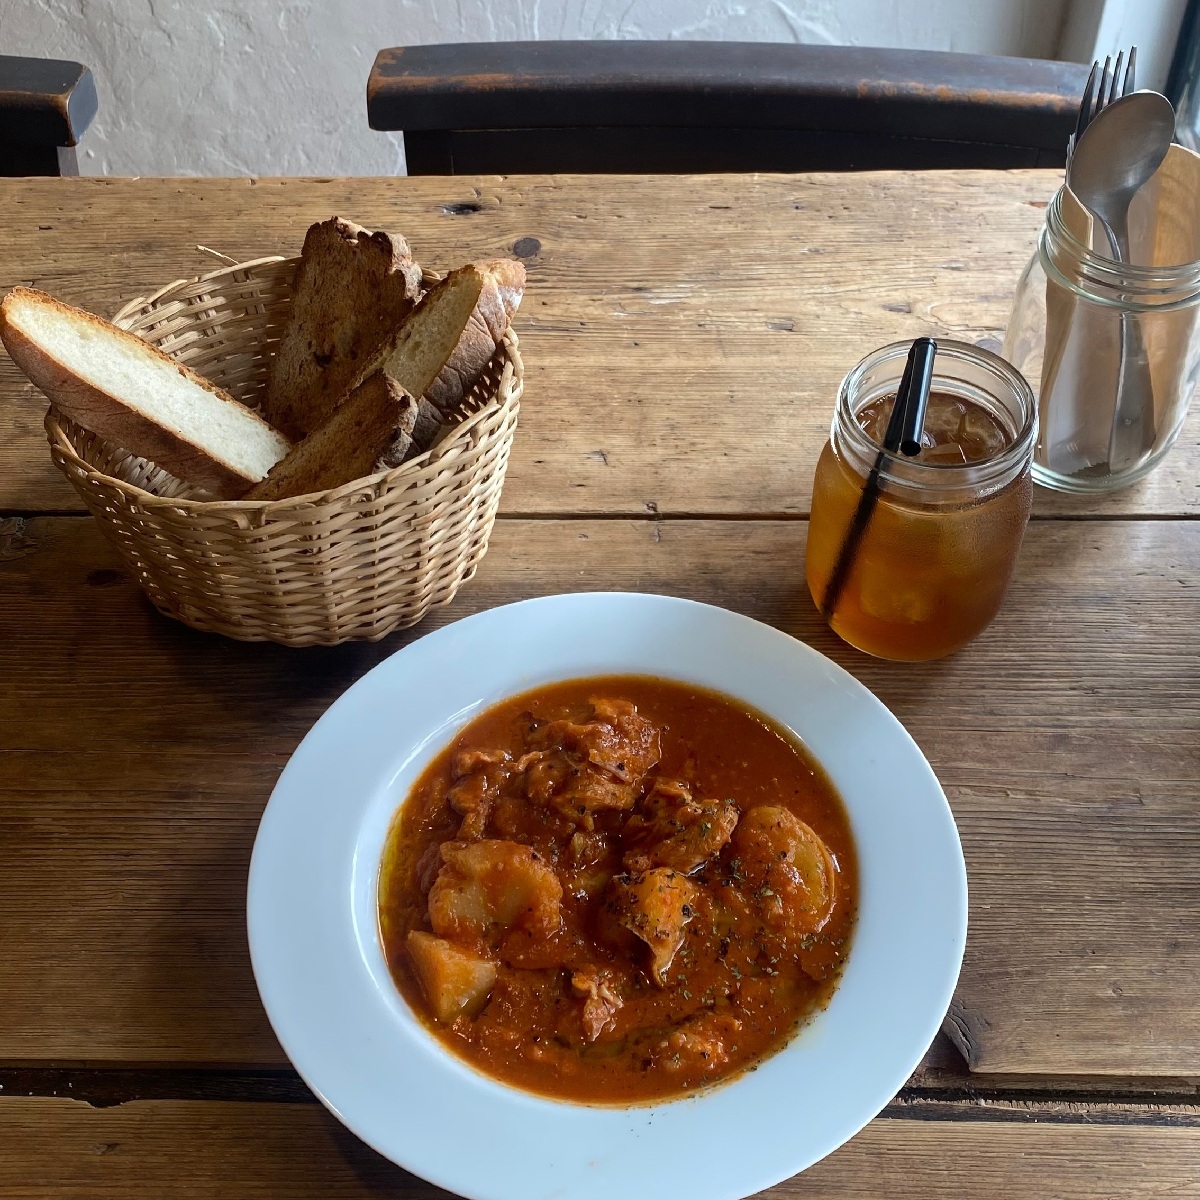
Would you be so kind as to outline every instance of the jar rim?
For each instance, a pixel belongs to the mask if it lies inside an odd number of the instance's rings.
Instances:
[[[845,375],[838,389],[833,430],[840,428],[858,452],[876,458],[880,479],[902,486],[943,490],[957,490],[985,487],[1006,476],[1018,474],[1018,469],[1031,461],[1038,423],[1037,407],[1030,385],[1017,369],[1000,356],[980,346],[952,339],[936,338],[938,349],[934,364],[933,388],[954,393],[962,381],[938,372],[938,364],[948,359],[969,363],[982,369],[997,382],[998,390],[1010,393],[1020,405],[1021,422],[1010,443],[995,457],[964,464],[931,463],[888,450],[860,425],[852,404],[867,373],[886,362],[906,360],[912,344],[909,340],[890,343],[868,354]]]
[[[1077,237],[1066,222],[1063,197],[1068,188],[1065,181],[1048,204],[1044,231],[1063,247],[1068,256],[1079,264],[1083,278],[1096,285],[1136,295],[1140,293],[1157,296],[1178,291],[1191,295],[1200,290],[1200,260],[1170,265],[1150,265],[1119,262],[1095,251]]]

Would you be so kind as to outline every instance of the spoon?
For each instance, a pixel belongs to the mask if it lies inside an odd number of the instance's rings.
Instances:
[[[1068,184],[1084,206],[1097,218],[1106,235],[1114,260],[1129,263],[1128,210],[1134,195],[1155,173],[1167,155],[1175,133],[1175,112],[1168,99],[1157,93],[1142,90],[1116,100],[1097,114],[1075,144],[1068,170]],[[1120,356],[1108,468],[1114,472],[1130,466],[1153,446],[1155,435],[1153,396],[1147,357],[1136,315],[1123,312],[1120,318]]]
[[[1134,194],[1153,176],[1165,158],[1175,134],[1175,112],[1169,101],[1157,92],[1141,91],[1119,98],[1101,110],[1088,125],[1075,145],[1068,171],[1068,183],[1082,203],[1099,219],[1117,261],[1129,262],[1127,213]]]

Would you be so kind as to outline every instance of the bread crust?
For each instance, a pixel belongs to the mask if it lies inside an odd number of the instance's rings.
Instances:
[[[261,424],[277,441],[281,459],[288,449],[288,442],[254,411],[240,404],[236,398],[142,339],[94,315],[67,305],[36,289],[18,287],[11,290],[0,305],[0,339],[19,368],[48,398],[51,405],[106,441],[150,461],[181,480],[201,488],[218,499],[236,499],[258,480],[128,406],[120,399],[82,379],[18,327],[12,314],[23,302],[48,306],[77,321],[92,325],[120,343],[122,352],[151,360],[160,360],[222,403],[237,406],[248,417]]]
[[[390,470],[431,448],[441,431],[442,425],[441,414],[428,400],[413,401],[413,407],[406,411],[403,425],[397,429],[394,441],[375,463],[375,470]]]
[[[421,397],[455,351],[472,316],[478,311],[487,276],[473,263],[448,272],[445,278],[433,286],[393,329],[361,359],[366,381],[352,389],[339,408],[335,397],[327,421],[299,444],[290,464],[281,464],[266,483],[257,487],[245,498],[259,500],[295,495],[298,484],[287,480],[304,470],[304,494],[341,484],[357,476],[323,475],[302,465],[313,459],[319,445],[328,453],[336,451],[337,441],[321,439],[322,430],[337,423],[341,410],[355,399],[360,389],[370,384],[379,370],[385,366],[389,382],[410,399],[412,406],[399,412],[390,438],[380,445],[375,425],[357,435],[372,452],[370,459],[356,458],[358,476],[395,467],[434,444],[443,424],[439,410],[425,399],[418,402],[411,397]],[[473,294],[459,301],[458,294],[470,289]],[[499,291],[493,308],[503,307]]]
[[[426,390],[425,396],[446,418],[454,414],[493,356],[522,299],[526,278],[525,265],[516,259],[500,259],[474,263],[484,280],[479,300],[457,345],[439,374]]]

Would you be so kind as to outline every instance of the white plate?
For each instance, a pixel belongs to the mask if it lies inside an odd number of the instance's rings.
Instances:
[[[431,1182],[476,1200],[609,1200],[614,1196],[733,1200],[771,1186],[822,1159],[866,1124],[904,1084],[938,1030],[957,980],[966,934],[966,873],[956,828],[942,790],[918,747],[888,710],[851,676],[811,648],[769,627],[719,608],[652,595],[598,593],[555,596],[486,611],[429,634],[384,661],[350,688],[315,725],[286,766],[262,818],[251,865],[248,898],[249,942],[258,989],[276,1034],[299,1073],[335,1116],[380,1153]],[[861,882],[859,916],[845,972],[828,1008],[754,1072],[686,1099],[622,1109],[549,1101],[493,1081],[447,1053],[414,1018],[389,977],[377,930],[377,873],[388,823],[425,765],[472,715],[501,699],[551,681],[621,672],[654,675],[715,688],[757,707],[799,735],[823,765],[845,801],[857,846]]]

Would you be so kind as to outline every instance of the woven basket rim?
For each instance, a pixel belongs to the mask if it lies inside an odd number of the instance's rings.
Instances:
[[[453,427],[451,432],[434,446],[397,467],[363,476],[333,488],[275,500],[205,500],[183,497],[164,497],[99,470],[78,454],[62,426],[56,409],[51,403],[44,420],[44,427],[48,437],[64,456],[79,466],[90,479],[116,489],[128,499],[148,510],[161,508],[200,514],[243,513],[282,515],[290,508],[335,502],[344,495],[382,484],[390,486],[422,471],[467,446],[472,429],[484,418],[506,403],[501,394],[512,392],[502,384],[495,395],[478,410]],[[173,289],[183,285],[207,282],[228,274],[267,265],[300,260],[280,255],[272,255],[230,264],[207,273],[173,281],[147,296],[130,300],[111,318],[115,323],[161,298]],[[510,324],[502,338],[506,358],[504,376],[517,372],[520,366],[519,339]],[[424,268],[425,279],[435,281],[441,277],[437,272]]]
[[[113,323],[119,323],[140,309],[156,302],[173,289],[184,285],[208,282],[230,273],[249,270],[253,268],[287,262],[296,263],[300,261],[299,256],[269,255],[239,262],[230,259],[222,266],[196,276],[180,278],[164,285],[149,295],[134,298],[127,302],[111,319]],[[431,283],[440,281],[443,277],[442,273],[422,265],[423,282]],[[225,259],[230,258],[207,247],[196,246],[198,249]]]
[[[121,307],[110,320],[115,324],[124,320],[138,310],[157,301],[174,289],[184,285],[207,282],[229,273],[289,261],[287,256],[279,255],[269,255],[241,262],[228,262],[223,266],[195,276],[180,278],[164,285],[148,295],[133,298]],[[219,253],[204,247],[196,247],[213,254]],[[299,261],[296,257],[290,261]],[[220,255],[223,259],[228,256]]]

